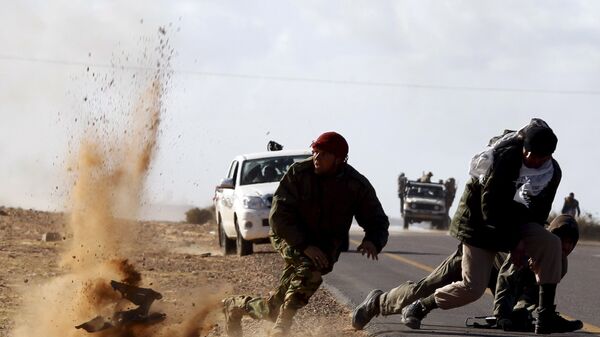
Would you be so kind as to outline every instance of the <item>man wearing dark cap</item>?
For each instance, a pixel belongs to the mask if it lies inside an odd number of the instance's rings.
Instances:
[[[534,271],[537,267],[532,260],[528,268],[519,268],[507,258],[498,272],[494,302],[494,314],[499,328],[511,331],[532,331],[531,318],[531,312],[539,305],[539,287],[536,283]],[[575,247],[579,238],[579,227],[575,218],[570,215],[558,215],[546,229],[561,239],[561,279],[568,273],[568,257]],[[583,324],[580,320],[565,321],[552,332],[571,332],[582,328]]]
[[[488,284],[496,252],[511,252],[512,259],[519,266],[526,254],[534,262],[536,279],[540,287],[538,317],[535,333],[542,334],[562,331],[571,323],[557,314],[554,303],[556,287],[561,278],[561,243],[559,238],[546,230],[543,225],[547,220],[561,177],[560,167],[552,156],[557,144],[557,138],[550,127],[541,119],[533,119],[530,124],[518,132],[508,132],[494,140],[493,145],[484,151],[485,155],[471,162],[471,177],[467,183],[450,228],[450,234],[462,243],[462,280],[437,289],[432,295],[417,300],[402,310],[401,317],[404,324],[413,329],[419,329],[423,318],[434,308],[450,309],[463,306],[480,298]],[[380,303],[386,301],[386,295],[380,291],[364,301],[373,303],[373,307],[378,308]],[[370,315],[355,315],[359,324],[361,319]]]
[[[318,137],[311,145],[313,154],[311,158],[292,165],[282,180],[274,195],[269,221],[271,227],[270,236],[271,243],[284,259],[285,266],[277,288],[267,297],[233,296],[223,300],[228,336],[242,336],[241,319],[244,314],[256,319],[267,319],[275,322],[269,336],[283,336],[288,334],[296,312],[307,304],[310,298],[322,283],[322,275],[329,273],[338,258],[354,217],[366,233],[357,250],[368,258],[377,259],[378,254],[387,242],[389,222],[376,195],[375,191],[367,179],[347,163],[348,144],[342,136],[334,132],[326,132]]]

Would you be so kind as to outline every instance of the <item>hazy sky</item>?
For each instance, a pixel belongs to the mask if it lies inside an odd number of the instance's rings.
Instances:
[[[389,216],[399,216],[396,179],[400,171],[415,179],[425,170],[432,170],[435,180],[455,176],[462,194],[470,158],[503,129],[517,129],[536,116],[547,120],[560,139],[555,156],[564,171],[553,209],[559,211],[564,196],[573,191],[583,210],[598,215],[600,200],[596,170],[600,165],[599,116],[596,111],[600,101],[600,1],[280,1],[0,1],[0,124],[0,178],[0,204],[58,210],[64,205],[67,144],[76,142],[90,116],[106,113],[115,122],[131,107],[125,102],[138,84],[128,79],[148,65],[144,53],[155,49],[158,27],[164,26],[176,54],[172,62],[174,72],[166,101],[159,152],[149,178],[148,197],[152,203],[210,205],[215,184],[224,176],[230,161],[236,154],[261,151],[272,138],[288,148],[305,148],[323,131],[336,130],[346,137],[350,145],[349,162],[371,180]],[[110,78],[117,80],[109,93],[98,90]]]

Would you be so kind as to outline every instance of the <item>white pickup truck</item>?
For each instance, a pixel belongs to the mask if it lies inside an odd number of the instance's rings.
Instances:
[[[269,222],[268,221],[273,195],[278,186],[279,182],[292,164],[310,157],[312,153],[308,150],[281,150],[235,156],[229,168],[227,175],[216,188],[214,199],[218,229],[219,245],[225,254],[231,254],[236,253],[240,256],[248,255],[253,253],[253,243],[268,243]]]

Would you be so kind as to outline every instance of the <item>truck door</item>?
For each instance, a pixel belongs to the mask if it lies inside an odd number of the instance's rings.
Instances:
[[[237,178],[239,169],[239,161],[234,160],[231,165],[228,173],[227,178],[233,180],[234,188],[225,188],[221,190],[222,198],[222,219],[225,230],[234,228],[233,211],[233,206],[235,193],[235,189],[238,184]]]

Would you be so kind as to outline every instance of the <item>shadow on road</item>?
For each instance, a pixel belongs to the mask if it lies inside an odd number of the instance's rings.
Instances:
[[[527,336],[533,335],[531,333],[507,332],[501,330],[491,329],[462,328],[454,326],[429,324],[424,326],[422,329],[415,330],[407,328],[401,323],[386,323],[387,326],[393,325],[397,325],[399,329],[388,329],[369,333],[369,336],[389,337],[396,336],[416,335],[423,336],[463,336],[486,337]]]
[[[446,255],[448,254],[433,253],[425,252],[421,252],[401,251],[392,251],[384,250],[379,254],[383,253],[395,255],[401,255],[430,256],[435,256]],[[346,252],[344,253],[359,253],[358,251],[354,250],[350,250]]]

